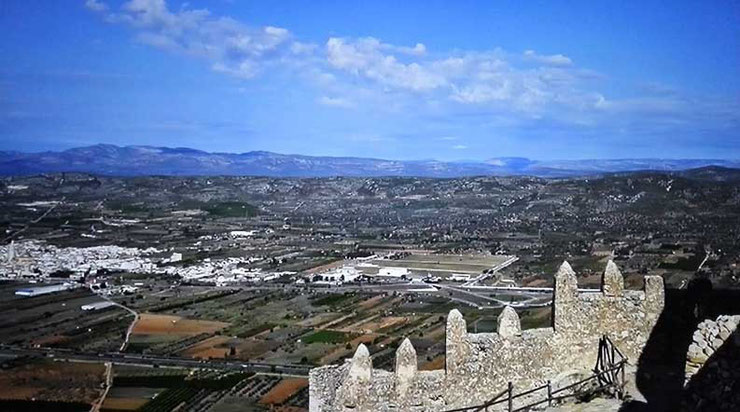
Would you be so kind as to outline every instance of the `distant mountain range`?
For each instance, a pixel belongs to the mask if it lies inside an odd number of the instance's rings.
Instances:
[[[350,157],[325,157],[281,154],[262,151],[255,151],[243,153],[212,153],[186,148],[174,148],[143,146],[129,146],[123,147],[102,144],[56,152],[25,153],[17,152],[0,152],[0,175],[25,175],[62,172],[83,172],[96,174],[128,176],[141,175],[235,175],[295,177],[360,176],[365,177],[392,176],[439,177],[454,177],[484,175],[527,175],[545,177],[560,177],[646,170],[661,171],[679,171],[710,166],[730,168],[740,168],[740,160],[694,159],[632,159],[540,161],[523,158],[506,157],[490,159],[482,162],[446,162],[431,160],[405,161]]]

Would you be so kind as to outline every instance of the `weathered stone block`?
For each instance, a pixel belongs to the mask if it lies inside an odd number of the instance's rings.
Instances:
[[[403,397],[408,391],[417,373],[417,355],[415,350],[409,339],[405,338],[396,352],[396,365],[395,369],[396,385],[396,389],[398,397]]]
[[[372,361],[367,347],[361,343],[357,348],[355,353],[350,363],[349,376],[350,379],[361,381],[370,381],[372,378]]]
[[[554,300],[559,303],[571,302],[575,300],[578,294],[577,290],[578,287],[576,275],[569,263],[565,260],[559,268],[555,276],[555,281]]]
[[[689,346],[688,350],[688,354],[692,355],[696,355],[703,351],[702,350],[696,343],[693,343]]]
[[[702,352],[700,352],[700,353],[696,355],[689,358],[688,360],[693,363],[699,364],[703,364],[704,363],[708,360],[708,356]]]
[[[459,310],[454,309],[448,314],[446,329],[446,369],[448,374],[454,374],[460,372],[459,367],[467,356],[467,346],[465,341],[467,334],[467,324]]]
[[[610,259],[602,276],[602,292],[607,296],[621,296],[624,289],[624,279],[617,265]]]
[[[712,338],[711,345],[715,349],[721,348],[720,347],[723,345],[724,341],[724,340],[718,337],[713,339]]]
[[[665,291],[663,278],[660,276],[644,276],[644,284],[645,300],[649,306],[648,310],[656,315],[660,314],[664,306],[665,300]]]
[[[504,338],[509,338],[521,336],[521,329],[520,318],[514,309],[510,306],[505,306],[498,318],[498,334]]]

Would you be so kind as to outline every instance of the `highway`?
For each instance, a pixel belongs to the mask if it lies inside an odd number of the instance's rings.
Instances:
[[[475,278],[465,283],[464,286],[469,286],[478,284],[484,280],[492,276],[502,269],[506,268],[513,263],[519,260],[519,258],[515,256],[510,257],[510,258],[491,269],[481,274]]]
[[[292,364],[273,364],[257,362],[249,362],[233,360],[199,360],[173,357],[132,354],[124,354],[115,352],[103,353],[88,353],[69,350],[48,348],[23,348],[4,345],[0,345],[0,355],[25,356],[44,356],[60,360],[91,362],[151,366],[158,366],[213,369],[239,371],[246,371],[258,373],[277,373],[294,376],[307,377],[312,366]]]
[[[282,285],[238,286],[246,290],[316,290],[329,293],[355,292],[359,291],[380,293],[385,292],[410,293],[422,295],[436,295],[480,309],[489,309],[498,308],[509,305],[520,309],[545,307],[551,305],[551,299],[554,289],[550,287],[485,286],[481,285],[470,285],[458,283],[431,283],[402,281],[393,283],[375,283],[316,286],[311,284],[297,285]],[[489,294],[501,293],[521,296],[525,299],[514,301],[497,298]],[[578,288],[579,292],[592,293],[601,291],[598,289],[592,289]],[[543,297],[551,297],[544,301]]]

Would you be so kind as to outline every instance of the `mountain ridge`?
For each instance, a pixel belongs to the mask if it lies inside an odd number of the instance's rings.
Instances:
[[[140,175],[231,175],[289,177],[325,177],[336,176],[359,177],[397,176],[418,177],[456,177],[486,175],[502,176],[509,175],[526,175],[544,177],[563,177],[639,171],[681,171],[713,166],[734,169],[740,168],[740,160],[704,159],[597,159],[540,161],[521,157],[501,157],[479,161],[397,160],[357,157],[314,156],[294,154],[284,154],[265,151],[253,151],[238,153],[210,152],[184,147],[132,146],[118,146],[107,143],[64,150],[29,153],[14,151],[0,151],[0,174],[5,176],[61,172],[82,172],[106,175],[135,176]]]

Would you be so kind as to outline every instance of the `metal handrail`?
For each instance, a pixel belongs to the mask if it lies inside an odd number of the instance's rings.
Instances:
[[[588,377],[577,382],[556,390],[549,393],[547,398],[528,404],[512,410],[514,412],[523,411],[546,402],[551,402],[554,400],[558,400],[565,399],[572,396],[576,396],[576,393],[559,396],[555,395],[557,394],[595,379],[600,375],[609,373],[616,370],[623,368],[625,361],[620,361],[617,365],[609,369]],[[514,399],[548,387],[549,384],[515,395],[512,399]],[[615,384],[607,385],[610,386]]]
[[[623,367],[625,362],[626,361],[622,360],[612,367],[603,371],[590,376],[581,380],[577,382],[564,387],[552,392],[553,395],[558,393],[582,384],[594,379],[596,379],[600,376],[617,370]]]
[[[610,345],[616,352],[620,357],[622,361],[627,359],[627,357],[623,355],[623,354],[613,342],[609,337],[608,335],[604,335],[603,337]]]
[[[618,354],[621,359],[608,368],[598,372],[594,369],[594,374],[588,377],[566,386],[553,391],[551,385],[550,381],[546,384],[514,395],[512,382],[508,382],[508,387],[484,404],[480,405],[448,410],[446,412],[482,411],[488,407],[493,406],[508,401],[508,412],[515,412],[522,411],[546,402],[550,403],[555,400],[559,400],[578,395],[578,393],[574,393],[558,396],[558,394],[593,380],[597,380],[602,376],[614,373],[615,380],[602,385],[598,389],[614,386],[623,387],[624,383],[624,369],[627,362],[627,359],[606,334],[602,338],[609,346],[612,352],[612,360],[614,360],[614,354]],[[513,409],[512,404],[513,400],[546,388],[548,391],[547,398]],[[617,382],[616,372],[621,372],[621,382]],[[509,396],[503,399],[498,399],[508,393]]]
[[[498,397],[499,398],[505,394],[509,393],[509,398],[511,398],[511,385],[509,385],[506,389],[487,402],[487,403],[475,410],[475,412],[479,412],[483,410],[483,409],[487,409],[488,406],[491,406],[495,404],[503,402],[503,400],[498,401]]]
[[[446,412],[462,412],[471,410],[475,410],[477,412],[481,410],[486,407],[494,405],[501,402],[496,402],[500,397],[509,392],[508,388],[498,394],[482,405],[473,406],[454,409],[445,411]]]

